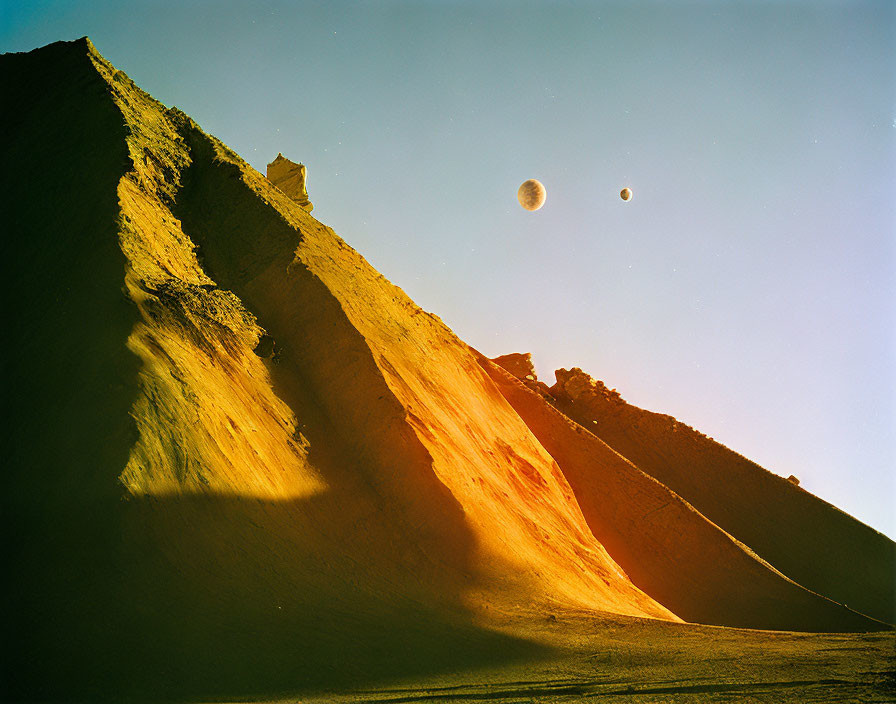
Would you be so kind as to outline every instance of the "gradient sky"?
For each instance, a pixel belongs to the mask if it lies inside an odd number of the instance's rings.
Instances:
[[[31,2],[0,0],[0,51],[24,51],[60,39],[90,35],[100,52],[163,103],[180,107],[260,170],[279,152],[307,165],[314,212],[427,310],[435,312],[465,340],[488,355],[530,350],[542,379],[552,384],[554,368],[580,366],[639,406],[673,415],[783,476],[796,474],[804,487],[891,536],[896,536],[896,205],[896,2],[499,3],[481,2],[278,3],[274,2]],[[530,214],[516,205],[516,189],[527,178],[541,179],[549,194],[544,209]],[[617,192],[631,186],[635,199],[623,204]]]

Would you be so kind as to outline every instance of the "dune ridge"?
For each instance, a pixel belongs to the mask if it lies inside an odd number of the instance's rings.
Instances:
[[[747,546],[709,520],[682,497],[639,468],[604,441],[594,431],[571,420],[538,393],[537,379],[518,379],[495,363],[481,356],[480,360],[507,398],[559,464],[570,483],[593,533],[641,588],[688,621],[718,625],[786,630],[833,631],[884,627],[865,616],[801,586],[764,561]],[[507,364],[521,372],[520,365]]]
[[[580,423],[644,471],[680,495],[712,521],[751,548],[764,559],[799,584],[879,620],[896,624],[896,545],[892,540],[800,487],[762,467],[668,415],[657,414],[633,406],[579,369],[557,370],[557,382],[549,391],[558,409]]]

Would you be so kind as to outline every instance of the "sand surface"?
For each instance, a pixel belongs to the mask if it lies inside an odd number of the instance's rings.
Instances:
[[[304,694],[270,701],[311,703],[388,702],[577,702],[581,701],[614,702],[892,702],[896,694],[896,673],[893,664],[895,642],[892,634],[813,634],[759,631],[660,623],[655,621],[607,617],[597,620],[586,615],[570,613],[555,620],[519,617],[504,623],[502,627],[553,647],[541,657],[428,678],[412,678],[338,692]]]

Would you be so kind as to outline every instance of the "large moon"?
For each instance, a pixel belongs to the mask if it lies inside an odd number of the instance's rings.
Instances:
[[[526,210],[533,211],[540,209],[544,205],[546,198],[546,188],[537,180],[531,179],[526,181],[519,187],[518,194],[518,199],[521,206]]]
[[[626,187],[621,190],[620,196],[623,201],[627,201],[631,200],[633,194],[630,188]]]

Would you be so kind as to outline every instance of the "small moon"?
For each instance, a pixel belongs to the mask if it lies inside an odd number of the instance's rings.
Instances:
[[[531,211],[535,211],[539,209],[544,205],[546,198],[546,190],[542,183],[534,179],[526,180],[519,188],[518,193],[518,199],[521,206],[525,209]]]
[[[620,191],[620,196],[623,201],[630,201],[633,195],[631,189],[626,187]]]

